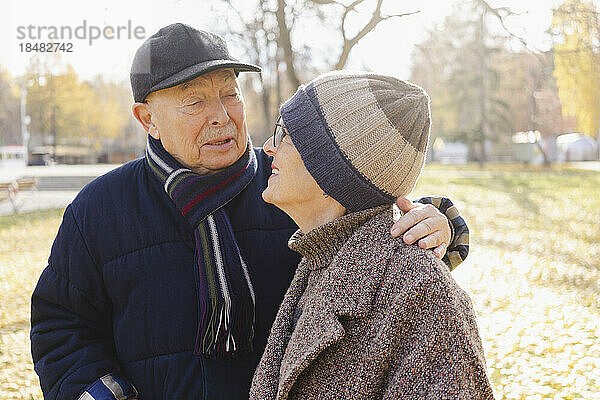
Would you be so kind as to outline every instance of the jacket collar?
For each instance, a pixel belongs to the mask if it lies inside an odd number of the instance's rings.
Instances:
[[[326,271],[316,282],[315,296],[309,298],[290,338],[282,360],[279,377],[279,388],[278,399],[286,399],[295,381],[302,371],[324,350],[342,339],[345,332],[339,317],[349,319],[366,317],[370,313],[375,296],[384,276],[388,262],[395,246],[389,244],[394,240],[388,231],[393,223],[391,207],[383,206],[368,210],[370,213],[359,216],[364,222],[337,249],[332,255],[327,254],[332,260]],[[308,280],[310,274],[316,271],[317,262],[306,259],[301,264],[298,274]],[[304,290],[286,294],[286,302],[297,304]],[[342,221],[343,218],[353,218],[352,213],[333,222],[348,224],[348,220]],[[308,257],[315,257],[312,250],[308,251],[303,247],[302,251]],[[299,240],[312,240],[312,231]],[[292,239],[291,249],[298,248],[298,242]],[[328,237],[327,242],[335,245],[339,241]],[[313,250],[324,246],[311,245]],[[329,231],[329,227],[321,232]],[[306,285],[298,285],[303,289]]]

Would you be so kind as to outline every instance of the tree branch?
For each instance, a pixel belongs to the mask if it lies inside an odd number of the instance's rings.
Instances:
[[[479,0],[479,3],[484,7],[485,11],[489,12],[497,18],[501,25],[504,31],[511,37],[518,40],[527,50],[529,46],[525,38],[513,32],[506,25],[506,18],[512,16],[518,16],[524,13],[517,13],[513,11],[507,7],[501,7],[495,8],[490,5],[487,0]],[[532,48],[537,52],[543,52],[535,46]]]
[[[342,16],[341,27],[341,28],[342,37],[344,41],[345,43],[347,38],[346,36],[345,25],[346,19],[348,15],[350,12],[355,10],[355,7],[364,2],[366,0],[356,0],[348,6],[344,6],[345,8],[344,12]]]
[[[339,5],[345,7],[344,4],[341,3],[335,0],[309,0],[313,3],[319,5],[327,5],[332,4]]]
[[[541,54],[543,51],[535,46],[530,45],[525,38],[515,33],[506,26],[505,18],[512,16],[518,16],[524,13],[517,13],[506,7],[501,7],[495,8],[490,5],[487,0],[478,0],[485,10],[489,12],[497,18],[501,25],[503,30],[511,37],[519,41],[528,52],[535,55],[542,66],[546,66],[547,64],[546,60]],[[529,50],[530,48],[534,51]]]
[[[370,19],[366,25],[352,38],[348,42],[351,48],[367,34],[375,28],[378,23],[382,21],[381,13],[380,13],[383,0],[378,0],[376,7]]]
[[[338,61],[334,69],[342,69],[347,61],[351,50],[359,41],[372,31],[373,31],[378,24],[383,21],[391,18],[412,15],[420,12],[419,10],[405,13],[388,15],[383,16],[381,13],[381,8],[384,0],[378,0],[377,4],[373,12],[369,21],[359,30],[355,36],[349,39],[348,38],[345,31],[345,21],[347,16],[356,6],[365,0],[357,0],[347,7],[342,17],[341,29],[343,40],[343,48]]]
[[[420,13],[420,10],[416,10],[416,11],[409,12],[398,14],[392,14],[390,15],[382,16],[382,20],[385,20],[396,17],[402,17],[416,14]]]

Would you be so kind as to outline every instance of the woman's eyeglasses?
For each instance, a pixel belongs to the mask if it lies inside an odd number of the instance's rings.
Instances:
[[[275,127],[273,134],[273,144],[274,148],[277,148],[283,139],[287,134],[287,131],[283,123],[281,116],[279,116],[276,122]]]

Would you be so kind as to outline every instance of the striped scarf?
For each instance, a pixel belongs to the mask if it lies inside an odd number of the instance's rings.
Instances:
[[[255,176],[257,169],[257,163],[250,139],[243,157],[221,172],[211,175],[200,175],[184,167],[165,150],[160,141],[148,136],[146,160],[150,168],[161,182],[166,192],[189,223],[194,228],[195,248],[194,264],[198,302],[198,324],[194,354],[212,358],[216,358],[244,351],[251,351],[254,334],[254,309],[255,301],[254,292],[248,269],[240,252],[227,214],[223,211],[223,207],[243,190]]]

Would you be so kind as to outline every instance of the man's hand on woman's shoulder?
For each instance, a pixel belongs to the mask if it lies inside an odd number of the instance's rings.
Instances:
[[[435,206],[428,204],[413,203],[409,200],[405,198],[398,198],[396,204],[400,210],[404,213],[394,224],[391,230],[391,234],[396,237],[404,233],[403,239],[405,243],[410,244],[417,242],[420,248],[427,249],[433,249],[435,255],[441,259],[444,255],[451,240],[451,229],[447,217],[438,210]]]

